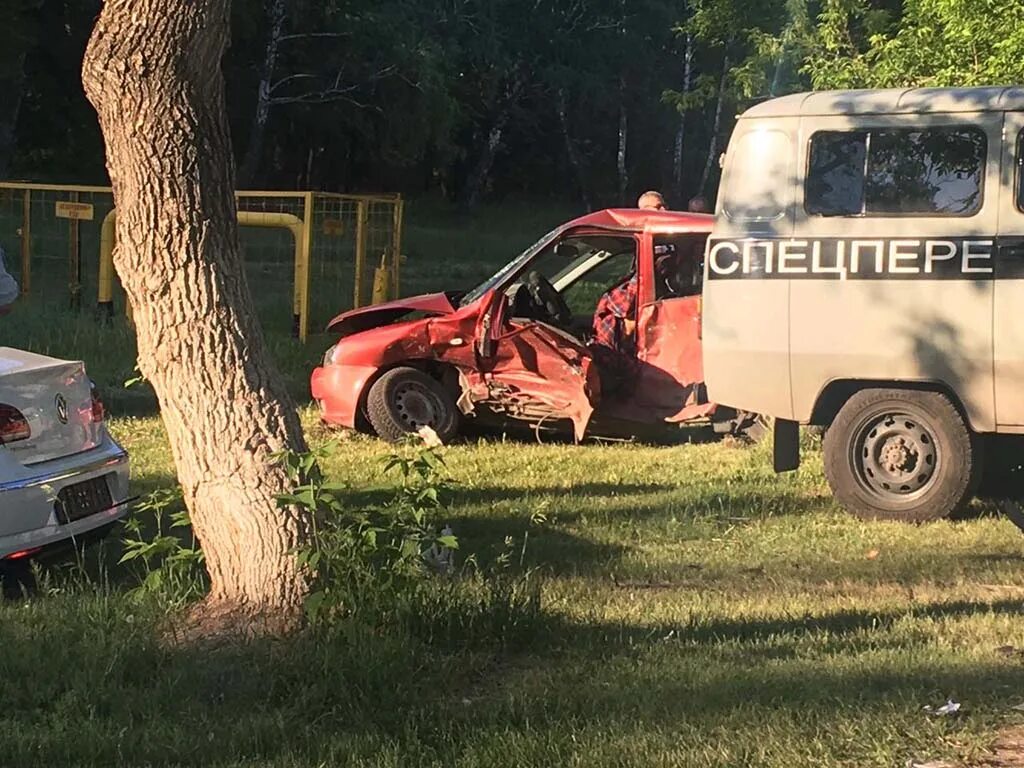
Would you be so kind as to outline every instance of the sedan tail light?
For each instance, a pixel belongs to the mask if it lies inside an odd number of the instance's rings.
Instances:
[[[93,423],[102,423],[105,418],[105,407],[94,384],[91,387],[92,410],[91,408],[92,420]]]
[[[2,559],[13,561],[23,559],[31,556],[41,551],[43,547],[36,547],[28,549],[17,551],[4,556]]]
[[[0,404],[0,445],[6,444],[31,438],[31,429],[27,420],[19,410],[6,404]]]

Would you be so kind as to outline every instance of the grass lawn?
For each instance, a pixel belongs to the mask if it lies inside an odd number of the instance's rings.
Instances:
[[[166,648],[158,642],[159,606],[128,600],[123,572],[111,566],[107,579],[53,578],[42,597],[0,605],[0,765],[379,766],[904,766],[908,759],[978,762],[998,730],[1024,722],[1024,665],[1024,649],[1022,539],[1017,529],[979,504],[972,520],[916,526],[858,522],[844,515],[829,497],[814,448],[799,474],[773,476],[767,448],[718,443],[665,446],[540,444],[499,437],[445,448],[449,472],[458,483],[445,519],[461,540],[460,559],[473,553],[485,568],[510,550],[515,571],[535,569],[541,585],[541,610],[469,621],[470,607],[436,602],[413,622],[347,622],[289,639],[208,650]],[[121,406],[111,428],[132,453],[136,486],[142,493],[174,482],[164,431],[142,394],[121,393],[116,384],[131,373],[130,336],[120,325],[105,329],[60,317],[31,320],[12,315],[19,346],[65,354],[78,348]],[[326,467],[333,480],[346,482],[351,505],[375,504],[388,495],[393,481],[379,472],[389,447],[358,436],[341,442]],[[302,393],[307,351],[271,339],[297,393]],[[921,711],[952,697],[964,704],[961,718],[933,718]],[[328,439],[305,411],[312,441]]]

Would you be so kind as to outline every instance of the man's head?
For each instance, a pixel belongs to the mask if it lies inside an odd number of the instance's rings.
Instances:
[[[703,195],[698,195],[690,199],[688,206],[688,212],[706,213],[710,213],[710,208],[706,199]]]
[[[664,198],[659,192],[651,190],[641,195],[638,201],[637,207],[641,209],[664,210],[666,207]]]

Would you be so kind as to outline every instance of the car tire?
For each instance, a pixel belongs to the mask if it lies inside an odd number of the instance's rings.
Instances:
[[[862,519],[923,522],[949,517],[961,510],[971,499],[981,476],[979,444],[948,397],[934,392],[891,389],[871,389],[858,392],[847,401],[825,434],[823,444],[825,474],[836,499],[850,512]]]
[[[0,595],[7,600],[15,600],[33,596],[37,590],[36,579],[30,561],[26,560],[8,561],[0,562]]]
[[[398,367],[385,372],[371,387],[367,396],[366,408],[368,420],[379,437],[390,442],[398,442],[424,426],[429,426],[436,432],[442,442],[447,443],[457,434],[459,425],[459,413],[453,398],[437,381],[421,371],[410,367]]]

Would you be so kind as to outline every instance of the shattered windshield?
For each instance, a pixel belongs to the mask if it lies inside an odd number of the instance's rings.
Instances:
[[[546,234],[526,249],[517,257],[503,267],[499,271],[465,295],[459,305],[466,306],[477,300],[488,291],[502,283],[505,279],[519,271],[536,253],[543,245],[554,238],[561,229],[560,227]]]

